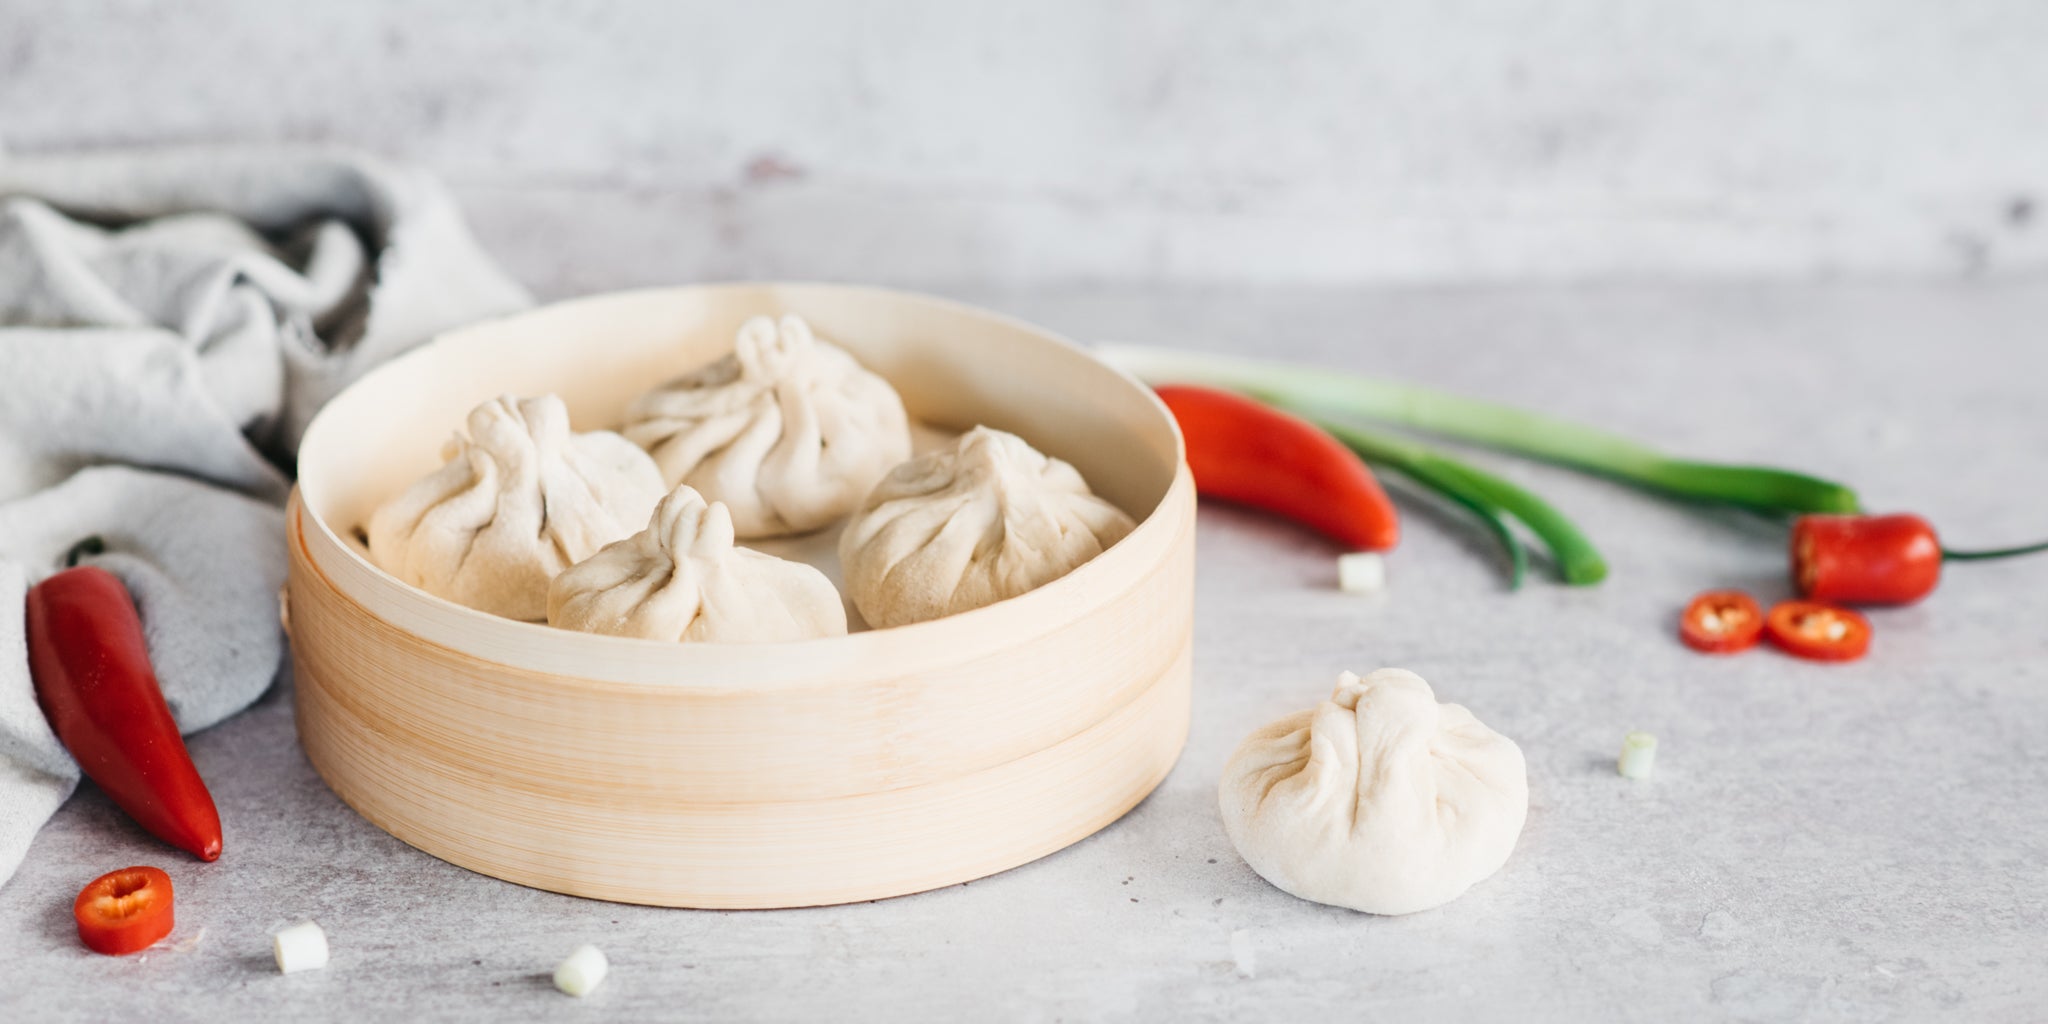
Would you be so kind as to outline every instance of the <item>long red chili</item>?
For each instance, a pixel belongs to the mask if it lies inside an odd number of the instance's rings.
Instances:
[[[1393,548],[1399,539],[1399,519],[1395,508],[1367,466],[1341,442],[1309,422],[1233,392],[1193,386],[1165,385],[1156,390],[1179,423],[1186,442],[1188,462],[1199,494],[1262,509],[1306,525],[1354,549],[1381,551]]]
[[[26,616],[29,663],[37,699],[53,730],[84,771],[115,803],[152,834],[208,862],[217,859],[222,849],[221,825],[213,799],[192,762],[153,672],[140,619],[130,593],[118,578],[103,569],[89,566],[65,569],[29,589]]]
[[[1911,513],[1876,516],[1848,515],[1806,515],[1795,521],[1791,539],[1792,576],[1801,594],[1813,600],[1857,604],[1908,604],[1919,600],[1937,588],[1944,562],[2001,558],[2048,550],[2048,543],[1991,551],[1957,551],[1944,549],[1931,523]]]

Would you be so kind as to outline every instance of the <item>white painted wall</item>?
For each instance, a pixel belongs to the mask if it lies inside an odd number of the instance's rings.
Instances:
[[[0,0],[0,139],[14,152],[166,141],[291,140],[355,144],[430,164],[455,183],[483,233],[547,291],[744,274],[864,279],[914,284],[1471,282],[1476,280],[2010,274],[2048,265],[2048,72],[2048,4],[2035,0],[1385,0],[1359,3],[1105,2],[762,3],[140,2]]]

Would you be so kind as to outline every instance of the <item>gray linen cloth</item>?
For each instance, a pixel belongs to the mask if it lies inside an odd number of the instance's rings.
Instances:
[[[447,328],[523,308],[531,300],[480,251],[444,190],[418,172],[344,152],[235,148],[0,159],[0,885],[14,873],[36,833],[73,790],[80,774],[38,710],[27,666],[23,613],[26,588],[60,569],[64,554],[87,535],[104,539],[106,552],[87,560],[119,575],[135,595],[160,683],[182,730],[201,730],[241,710],[268,688],[282,660],[276,598],[286,570],[282,512],[296,443],[317,407],[371,367]],[[223,823],[231,856],[235,822]]]

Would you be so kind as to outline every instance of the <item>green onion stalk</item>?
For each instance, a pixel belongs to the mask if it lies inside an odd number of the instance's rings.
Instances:
[[[1334,418],[1315,417],[1317,424],[1347,445],[1367,461],[1396,471],[1474,512],[1510,558],[1510,588],[1519,588],[1527,568],[1526,550],[1507,522],[1512,517],[1544,542],[1564,583],[1587,586],[1602,581],[1608,572],[1604,559],[1573,523],[1540,497],[1505,479],[1406,438],[1372,431]]]
[[[1328,420],[1380,422],[1576,468],[1658,492],[1692,500],[1723,503],[1767,514],[1854,513],[1862,510],[1856,492],[1839,483],[1783,469],[1677,459],[1609,432],[1519,409],[1383,379],[1246,358],[1135,346],[1109,346],[1099,351],[1104,358],[1149,383],[1201,384],[1240,391],[1329,425]],[[1534,531],[1537,523],[1517,514]]]

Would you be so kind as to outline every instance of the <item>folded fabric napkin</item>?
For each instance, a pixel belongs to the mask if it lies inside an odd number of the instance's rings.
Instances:
[[[273,682],[282,656],[276,599],[286,571],[282,509],[297,441],[316,408],[367,369],[450,327],[523,308],[531,300],[480,251],[444,190],[421,173],[346,152],[208,148],[0,160],[0,885],[14,873],[38,829],[73,790],[80,772],[43,720],[28,672],[22,612],[27,588],[61,568],[64,554],[87,535],[103,538],[106,553],[87,559],[121,577],[136,597],[156,671],[175,718],[186,733],[210,726],[248,705]]]

